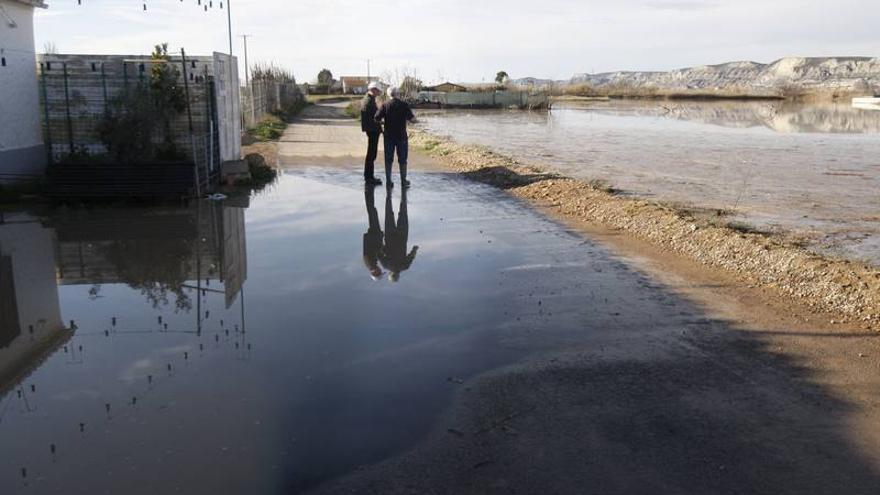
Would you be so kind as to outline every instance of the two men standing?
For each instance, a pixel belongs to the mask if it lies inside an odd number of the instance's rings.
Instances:
[[[411,184],[407,179],[408,143],[407,128],[407,122],[415,122],[415,117],[409,105],[400,98],[400,90],[395,87],[389,88],[388,93],[389,99],[377,110],[376,97],[381,94],[378,84],[374,82],[370,84],[369,89],[362,106],[361,119],[362,130],[368,135],[368,147],[364,172],[366,182],[372,185],[381,184],[381,180],[374,177],[374,164],[377,154],[378,134],[382,132],[381,124],[384,120],[385,171],[387,187],[392,187],[392,170],[395,152],[397,154],[402,186],[407,187]]]

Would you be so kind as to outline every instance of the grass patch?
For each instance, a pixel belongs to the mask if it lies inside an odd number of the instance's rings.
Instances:
[[[355,119],[359,119],[360,117],[362,105],[361,106],[361,101],[357,100],[358,101],[351,101],[345,108],[345,114],[351,118]]]
[[[743,234],[751,234],[768,235],[769,233],[753,225],[749,224],[745,222],[737,221],[730,221],[725,224],[725,227],[736,232]]]
[[[287,126],[287,123],[278,116],[274,115],[270,115],[262,119],[255,128],[248,130],[248,134],[257,141],[272,141],[277,140],[280,138]]]
[[[423,148],[424,150],[429,152],[433,151],[437,148],[442,144],[439,140],[429,139],[423,144]]]
[[[310,94],[306,96],[310,103],[328,103],[350,101],[359,101],[364,95],[322,95]]]

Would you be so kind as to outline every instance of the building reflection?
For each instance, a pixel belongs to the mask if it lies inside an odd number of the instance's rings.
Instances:
[[[49,352],[69,337],[63,326],[55,275],[55,236],[53,231],[44,227],[38,218],[28,215],[21,214],[0,216],[3,222],[0,226],[0,391],[6,389],[10,378],[17,376],[32,363],[39,362]]]
[[[105,284],[123,284],[139,292],[157,309],[168,309],[193,315],[193,332],[200,332],[204,315],[202,308],[203,296],[214,293],[222,298],[227,310],[238,301],[244,313],[243,286],[247,278],[247,265],[244,208],[231,207],[218,202],[201,202],[187,207],[169,208],[116,208],[63,210],[44,215],[17,214],[0,218],[0,393],[13,385],[15,380],[64,344],[74,333],[73,323],[66,327],[59,296],[59,286],[91,286],[88,293],[97,297]]]

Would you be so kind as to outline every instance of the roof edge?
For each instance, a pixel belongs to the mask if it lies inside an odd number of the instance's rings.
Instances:
[[[45,9],[49,7],[45,2],[45,0],[10,0],[11,2],[16,3],[20,3],[31,6],[36,8],[40,8]]]

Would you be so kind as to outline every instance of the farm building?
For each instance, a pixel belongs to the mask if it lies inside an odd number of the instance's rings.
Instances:
[[[355,76],[341,76],[340,81],[342,85],[342,90],[344,94],[365,94],[369,83],[379,81],[379,77]]]
[[[455,92],[465,92],[469,90],[466,87],[461,85],[449,82],[444,82],[436,85],[423,88],[423,91],[434,92],[452,93]]]
[[[0,106],[2,110],[0,121],[0,181],[13,181],[41,175],[45,169],[46,157],[40,125],[37,75],[34,64],[35,50],[33,18],[35,8],[47,8],[43,0],[0,0],[0,89]]]

